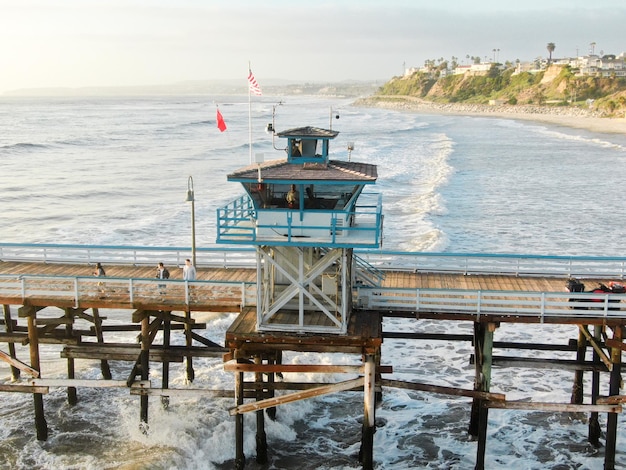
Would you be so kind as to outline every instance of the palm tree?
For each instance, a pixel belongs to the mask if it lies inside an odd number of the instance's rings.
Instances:
[[[548,64],[549,66],[552,60],[552,54],[556,47],[554,43],[551,42],[547,44],[547,49],[549,53],[549,57]]]

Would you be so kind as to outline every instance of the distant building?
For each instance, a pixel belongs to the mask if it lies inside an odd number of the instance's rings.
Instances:
[[[545,71],[549,65],[570,66],[577,76],[584,76],[626,78],[626,51],[618,55],[608,54],[601,56],[592,53],[586,56],[575,57],[553,58],[550,64],[546,58],[538,57],[532,61],[516,63],[514,75],[524,72],[535,73]],[[464,65],[458,65],[452,70],[438,70],[440,78],[451,74],[456,75],[472,74],[476,76],[487,75],[493,66],[503,69],[505,67],[489,62],[483,62],[478,64]],[[405,78],[417,72],[423,73],[427,75],[434,75],[435,69],[431,63],[419,68],[413,67],[405,69]]]
[[[464,65],[457,66],[454,70],[454,75],[461,75],[468,74],[476,76],[483,75],[487,75],[491,69],[494,64],[490,62],[483,62],[478,64]]]
[[[470,71],[472,66],[470,65],[457,65],[457,66],[454,70],[454,75],[462,75]]]

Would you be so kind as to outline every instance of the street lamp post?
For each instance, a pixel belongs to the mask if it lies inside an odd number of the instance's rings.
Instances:
[[[191,221],[192,243],[191,250],[192,248],[192,263],[195,268],[196,264],[196,256],[195,233],[195,208],[194,203],[195,201],[193,184],[193,180],[192,176],[188,176],[188,187],[187,191],[186,202],[191,202]],[[188,307],[185,312],[185,317],[188,321],[185,324],[186,347],[191,348],[193,340],[191,326],[191,311]],[[194,382],[195,374],[193,367],[193,356],[189,354],[186,358],[186,379],[188,383]]]
[[[195,200],[194,193],[193,180],[192,176],[188,176],[188,187],[186,199],[186,202],[191,202],[191,229],[192,243],[191,247],[192,253],[192,263],[195,268],[196,262],[195,225],[195,208],[194,204]]]

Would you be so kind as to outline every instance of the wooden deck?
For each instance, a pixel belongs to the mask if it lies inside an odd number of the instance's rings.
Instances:
[[[17,276],[25,275],[60,276],[93,276],[94,265],[80,264],[40,263],[18,262],[10,262],[0,261],[0,275],[13,275]],[[252,269],[212,268],[198,268],[197,273],[197,279],[205,281],[242,282],[256,282],[256,271]],[[143,279],[155,279],[156,266],[105,265],[107,277]],[[182,279],[182,267],[168,267],[171,275],[170,279]]]
[[[382,287],[391,288],[417,288],[528,291],[565,292],[565,278],[531,276],[493,275],[467,275],[452,273],[429,273],[386,270]],[[85,265],[45,263],[10,262],[0,261],[0,275],[78,276],[92,276],[94,265]],[[197,280],[227,282],[256,282],[256,270],[244,268],[201,268],[197,268]],[[156,267],[119,265],[105,266],[107,277],[135,279],[154,279]],[[169,267],[172,280],[182,279],[182,267]],[[590,286],[594,286],[601,282],[608,283],[612,279],[581,280]]]
[[[507,275],[467,275],[452,273],[419,273],[386,270],[382,288],[420,288],[525,291],[564,292],[566,279],[550,277],[523,277]],[[10,275],[71,276],[92,276],[94,266],[68,264],[9,262],[0,261],[0,275]],[[227,282],[256,282],[256,270],[237,268],[197,268],[197,280]],[[107,277],[134,279],[154,279],[156,267],[119,265],[106,266]],[[170,268],[171,280],[182,279],[182,268]],[[608,283],[610,279],[604,280],[600,279],[582,280],[592,286],[600,282]]]
[[[382,344],[382,324],[380,315],[363,312],[355,312],[350,318],[348,325],[348,332],[344,335],[322,334],[301,334],[282,332],[258,332],[256,328],[256,308],[246,308],[235,320],[226,333],[226,348],[239,350],[252,355],[258,350],[293,350],[317,352],[336,352],[360,354],[364,351],[373,351]]]
[[[385,271],[385,278],[382,287],[395,288],[421,288],[444,289],[493,290],[512,291],[564,292],[566,279],[550,277],[523,277],[508,275],[471,275],[440,273],[417,273],[402,271]],[[590,285],[596,285],[600,280],[588,281]]]
[[[61,308],[108,308],[177,311],[239,312],[256,304],[256,270],[251,268],[197,268],[197,281],[206,281],[186,284],[182,279],[182,268],[169,266],[171,275],[163,290],[155,278],[156,266],[105,265],[107,275],[105,279],[92,276],[93,265],[76,264],[14,262],[0,261],[0,303],[6,305],[54,306]],[[484,274],[434,273],[392,270],[385,270],[385,277],[381,287],[383,295],[390,291],[389,304],[393,305],[395,300],[404,298],[405,304],[387,308],[385,304],[360,306],[361,310],[381,313],[387,316],[413,316],[418,312],[411,308],[412,301],[406,299],[412,289],[431,289],[457,291],[441,294],[441,302],[463,295],[463,290],[475,295],[485,292],[505,292],[507,301],[528,301],[515,293],[566,293],[566,278],[552,277]],[[595,314],[584,317],[580,309],[574,310],[565,303],[553,315],[545,317],[536,313],[508,314],[505,309],[510,305],[503,301],[502,308],[492,306],[490,313],[484,307],[481,312],[456,310],[448,304],[446,313],[435,306],[419,308],[419,316],[425,318],[475,321],[479,315],[486,321],[533,323],[541,322],[585,324],[624,324],[626,320],[626,307],[612,308],[609,316],[598,313],[598,303],[587,311]],[[589,290],[601,283],[608,284],[611,279],[582,279]],[[393,289],[405,289],[407,292],[392,292]],[[316,321],[313,315],[306,321]],[[561,303],[568,299],[561,297]]]
[[[455,289],[506,290],[564,292],[566,279],[553,277],[498,275],[467,275],[452,273],[432,273],[386,270],[383,287],[400,288],[432,288]],[[85,276],[92,276],[94,267],[90,265],[47,263],[10,262],[0,261],[0,275]],[[256,282],[256,270],[244,268],[199,268],[197,270],[197,279],[205,281],[238,282]],[[151,279],[155,277],[156,267],[119,265],[105,266],[108,277],[144,279]],[[182,267],[169,267],[171,275],[170,279],[182,279]],[[612,279],[595,279],[589,280],[581,279],[592,286],[600,282],[607,283]]]

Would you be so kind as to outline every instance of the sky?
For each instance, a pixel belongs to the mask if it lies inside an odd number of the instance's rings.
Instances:
[[[420,67],[425,60],[456,57],[459,63],[468,62],[467,55],[501,62],[548,57],[547,43],[555,43],[554,58],[587,54],[595,42],[594,52],[618,54],[626,51],[626,0],[316,0],[0,0],[0,93],[27,88],[161,85],[191,80],[246,79],[249,62],[258,81],[282,79],[304,82],[358,80],[377,80],[383,82],[403,73],[406,67]]]

